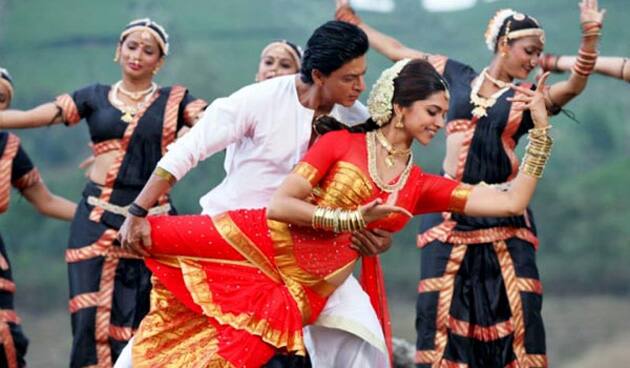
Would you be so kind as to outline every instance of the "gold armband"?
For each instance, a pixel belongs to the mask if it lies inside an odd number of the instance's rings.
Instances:
[[[170,185],[174,185],[175,184],[177,180],[171,173],[164,169],[160,167],[157,167],[154,171],[154,175],[155,175],[167,181]]]

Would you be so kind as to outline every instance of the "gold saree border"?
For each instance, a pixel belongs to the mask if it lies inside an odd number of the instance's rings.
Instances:
[[[247,260],[252,264],[261,270],[264,274],[275,282],[281,282],[280,276],[271,262],[267,257],[249,237],[241,231],[241,230],[232,219],[228,213],[221,213],[221,214],[210,217],[217,231],[228,244],[229,244]]]
[[[12,163],[15,156],[19,148],[20,140],[16,135],[9,133],[7,141],[4,150],[0,156],[0,172],[4,174],[0,176],[0,213],[4,212],[8,209],[11,189],[11,181],[10,183]]]
[[[214,302],[211,291],[208,284],[207,276],[202,266],[199,262],[191,260],[180,260],[180,266],[182,271],[182,275],[187,288],[191,294],[193,301],[200,306],[204,314],[215,319],[221,324],[228,325],[236,329],[243,330],[253,335],[259,336],[267,343],[279,348],[285,347],[288,351],[294,351],[300,355],[305,355],[305,349],[301,330],[291,333],[272,328],[268,320],[264,319],[257,319],[246,313],[242,313],[236,314],[223,312],[220,306]]]
[[[132,358],[133,366],[139,368],[180,367],[188,367],[194,362],[194,366],[213,367],[233,367],[228,361],[218,365],[217,360],[223,360],[217,354],[219,349],[216,329],[208,324],[207,317],[192,312],[180,302],[160,283],[154,280],[151,292],[151,310],[143,320],[137,333],[132,348]]]
[[[292,173],[298,175],[302,177],[308,181],[313,188],[320,179],[322,175],[319,175],[319,171],[313,166],[307,162],[301,161],[293,168]]]

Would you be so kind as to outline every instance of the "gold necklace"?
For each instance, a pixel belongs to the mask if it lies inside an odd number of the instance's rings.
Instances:
[[[151,87],[151,91],[145,95],[143,100],[135,105],[127,104],[122,101],[118,98],[118,92],[121,92],[121,85],[122,81],[119,81],[113,85],[110,95],[110,100],[114,106],[122,112],[121,120],[126,123],[130,123],[138,112],[144,108],[157,89],[157,85],[153,84]]]
[[[487,69],[487,67],[484,71],[484,76],[499,88],[506,88],[510,86],[510,82],[507,82],[497,79],[490,75]]]
[[[413,165],[413,153],[409,152],[409,159],[406,166],[400,175],[398,181],[393,184],[388,184],[383,181],[378,174],[376,159],[377,154],[376,151],[376,133],[372,131],[367,133],[366,134],[366,139],[368,159],[368,171],[371,178],[378,188],[385,192],[392,193],[401,189],[406,183],[412,167]]]
[[[384,161],[386,166],[390,168],[395,165],[395,160],[394,162],[395,157],[408,157],[411,152],[411,148],[403,149],[397,149],[393,147],[393,146],[387,139],[383,134],[381,129],[378,129],[375,134],[378,141],[381,145],[387,152],[386,158],[385,156]]]
[[[487,116],[487,109],[491,108],[496,102],[498,97],[507,91],[508,87],[504,87],[488,98],[479,96],[479,91],[483,82],[485,78],[488,74],[487,72],[488,68],[485,68],[482,72],[473,82],[470,95],[470,101],[474,106],[471,114],[479,119],[483,117]]]

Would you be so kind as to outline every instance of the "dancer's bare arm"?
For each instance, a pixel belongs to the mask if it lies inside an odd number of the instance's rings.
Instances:
[[[580,94],[586,86],[588,78],[572,72],[568,79],[563,81],[558,82],[551,85],[546,101],[547,108],[551,111],[556,107],[560,107],[565,105],[571,100]],[[599,9],[597,0],[584,0],[579,4],[580,10],[580,20],[581,24],[597,23],[602,24],[606,10]],[[597,53],[597,46],[599,39],[596,35],[582,38],[580,49],[588,53]]]
[[[63,122],[61,110],[55,103],[49,102],[51,103],[46,103],[29,110],[22,111],[13,109],[9,110],[0,111],[0,129],[17,129],[34,128],[49,125],[62,123]]]
[[[77,204],[64,198],[51,193],[43,181],[40,181],[35,184],[23,190],[22,195],[43,215],[63,220],[70,221],[75,215]]]
[[[370,46],[391,60],[396,61],[406,58],[430,58],[431,54],[415,49],[409,47],[403,44],[398,40],[375,29],[364,22],[357,16],[349,5],[349,0],[336,0],[336,19],[354,24],[363,30],[368,36]]]

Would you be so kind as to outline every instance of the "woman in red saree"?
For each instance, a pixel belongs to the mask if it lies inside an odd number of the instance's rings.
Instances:
[[[397,231],[403,228],[410,216],[429,212],[454,211],[476,216],[506,216],[522,212],[530,200],[552,146],[542,93],[516,87],[524,95],[515,101],[531,111],[536,127],[530,131],[530,146],[521,170],[510,190],[501,192],[484,185],[472,186],[424,172],[414,164],[410,146],[414,139],[426,145],[444,124],[444,115],[448,108],[448,90],[444,81],[427,61],[406,59],[399,62],[384,72],[374,87],[368,103],[371,117],[365,125],[369,132],[357,133],[345,130],[324,134],[313,146],[277,191],[267,209],[244,209],[211,216],[176,216],[150,217],[151,237],[143,244],[152,255],[145,261],[154,274],[150,312],[140,325],[133,348],[133,367],[187,366],[196,367],[259,367],[278,351],[305,354],[302,327],[314,321],[331,293],[352,271],[359,256],[350,246],[350,232],[368,226]],[[361,280],[381,320],[386,338],[391,337],[381,271],[377,257],[364,257]],[[134,215],[143,216],[142,193],[129,211]],[[125,247],[132,241],[124,224],[120,236]],[[170,177],[159,165],[152,181]]]

